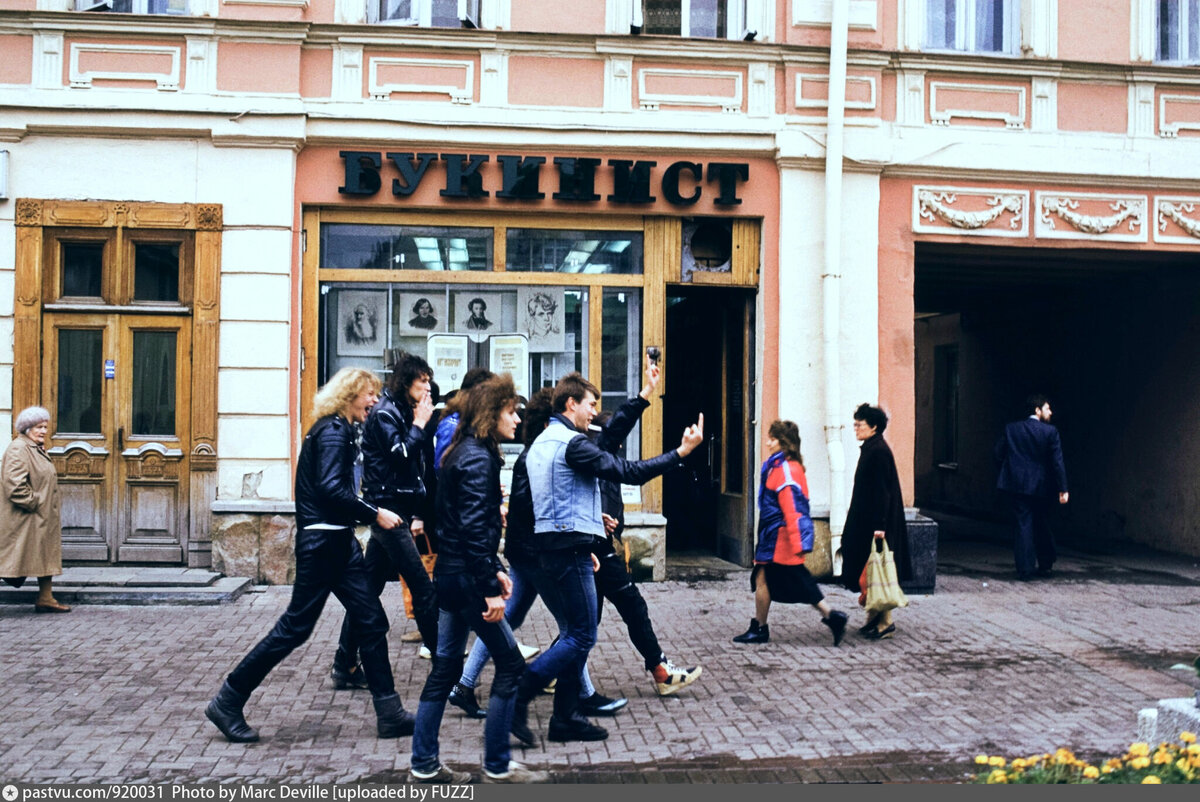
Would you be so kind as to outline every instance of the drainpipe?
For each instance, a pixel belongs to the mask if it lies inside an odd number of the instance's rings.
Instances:
[[[841,325],[840,312],[841,270],[841,216],[843,180],[843,142],[848,39],[848,0],[832,0],[832,8],[825,174],[824,262],[822,280],[825,435],[830,471],[830,518],[832,569],[834,576],[841,576],[841,541],[847,510],[845,487],[845,457],[842,440],[844,411],[841,394],[841,363],[839,349]]]

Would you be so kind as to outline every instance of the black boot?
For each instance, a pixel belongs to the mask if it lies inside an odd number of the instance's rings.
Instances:
[[[221,687],[218,693],[210,702],[205,711],[206,715],[230,742],[239,743],[256,742],[260,739],[258,733],[248,725],[243,716],[243,708],[249,696],[237,692],[226,680]]]
[[[336,662],[331,671],[330,676],[336,690],[353,689],[365,689],[369,687],[361,664],[357,664],[347,670],[337,667]]]
[[[372,699],[377,717],[377,730],[378,738],[383,739],[395,738],[412,735],[414,730],[415,720],[413,715],[404,710],[398,694],[394,693]]]
[[[451,704],[463,710],[468,718],[481,719],[486,718],[486,709],[481,707],[478,703],[475,694],[475,689],[456,682],[447,700]]]
[[[593,724],[580,714],[565,720],[556,715],[552,715],[549,722],[548,740],[558,742],[581,741],[598,741],[607,739],[608,733],[605,728]]]
[[[760,625],[757,619],[752,619],[747,631],[741,635],[733,637],[732,641],[736,643],[749,643],[756,644],[769,642],[769,627],[765,624]]]
[[[832,610],[828,618],[822,618],[822,623],[830,629],[833,635],[834,647],[838,646],[842,640],[844,635],[848,619],[848,615],[842,611],[836,610]]]
[[[522,675],[518,686],[510,732],[524,747],[532,747],[537,745],[537,739],[529,727],[527,721],[529,704],[546,682],[527,669]]]

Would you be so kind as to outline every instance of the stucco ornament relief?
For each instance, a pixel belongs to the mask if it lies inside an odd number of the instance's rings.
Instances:
[[[1138,232],[1144,222],[1145,204],[1143,200],[1118,200],[1107,205],[1116,213],[1102,217],[1082,214],[1076,211],[1080,205],[1078,201],[1062,196],[1047,196],[1042,198],[1041,220],[1051,229],[1056,227],[1051,215],[1056,215],[1077,230],[1087,234],[1098,235],[1109,233],[1128,220],[1129,232]]]
[[[950,208],[957,200],[957,195],[947,192],[936,192],[929,190],[919,191],[920,217],[934,222],[935,216],[954,227],[969,230],[981,229],[991,224],[1007,211],[1014,214],[1009,223],[1010,228],[1016,230],[1021,227],[1024,211],[1024,198],[1019,195],[993,195],[985,201],[990,208],[970,212]]]
[[[1200,238],[1200,221],[1185,216],[1183,212],[1192,213],[1195,209],[1195,203],[1183,202],[1177,204],[1167,201],[1159,201],[1158,208],[1158,230],[1165,232],[1168,224],[1168,219],[1172,221],[1192,237]]]

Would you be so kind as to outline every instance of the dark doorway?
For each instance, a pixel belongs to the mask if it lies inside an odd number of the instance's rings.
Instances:
[[[1048,394],[1062,440],[1071,502],[1057,511],[1058,538],[1081,545],[1103,541],[1136,541],[1167,550],[1200,553],[1194,521],[1200,519],[1200,433],[1192,424],[1200,410],[1200,260],[1193,254],[1109,250],[1008,248],[918,244],[916,252],[915,313],[915,365],[917,408],[915,471],[916,501],[923,511],[1005,522],[1009,508],[996,493],[993,446],[1005,423],[1026,416],[1022,401],[1032,391]]]
[[[752,553],[750,527],[754,482],[750,467],[753,454],[750,432],[750,411],[753,407],[753,293],[729,288],[673,287],[668,289],[666,319],[666,392],[664,396],[663,450],[677,447],[684,429],[704,414],[705,442],[686,460],[686,469],[664,476],[664,514],[667,519],[667,548],[673,551],[699,551],[747,565]]]

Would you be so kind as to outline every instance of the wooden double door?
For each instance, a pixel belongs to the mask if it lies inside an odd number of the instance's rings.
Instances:
[[[190,423],[191,345],[191,316],[181,315],[71,312],[50,312],[43,316],[42,381],[52,419],[46,447],[57,468],[62,506],[63,555],[65,560],[111,563],[184,564],[188,549]]]

